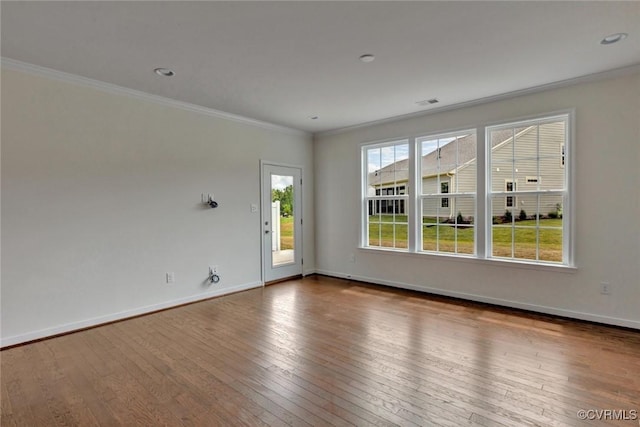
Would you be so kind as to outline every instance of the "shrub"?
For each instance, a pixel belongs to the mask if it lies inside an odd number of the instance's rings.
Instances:
[[[503,219],[505,223],[510,222],[512,222],[513,216],[512,218],[512,214],[510,210],[506,210],[504,215],[503,218]]]
[[[548,217],[552,219],[554,219],[558,217],[558,215],[557,211],[552,211],[548,213]]]
[[[558,203],[556,205],[556,213],[558,218],[562,218],[563,216],[563,209],[562,204]]]
[[[461,212],[459,211],[456,219],[458,224],[464,224],[465,222]]]
[[[525,210],[523,209],[522,209],[519,214],[519,219],[522,220],[526,220],[527,218],[527,214]]]

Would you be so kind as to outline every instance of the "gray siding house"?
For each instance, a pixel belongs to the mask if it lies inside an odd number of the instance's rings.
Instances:
[[[564,187],[564,155],[565,125],[564,121],[514,129],[492,131],[490,135],[491,148],[491,173],[488,181],[493,193],[503,193],[529,191],[560,190]],[[423,155],[421,160],[422,190],[422,212],[425,217],[453,218],[460,213],[466,220],[475,217],[476,167],[476,135],[466,135],[453,140]],[[406,197],[401,197],[408,194],[408,160],[401,160],[369,174],[367,196],[381,196],[384,200],[369,200],[369,214],[406,214]],[[538,194],[531,195],[523,194],[514,195],[499,194],[492,197],[492,216],[503,216],[507,210],[517,217],[523,209],[529,218],[537,213],[544,215],[561,210],[562,196]]]

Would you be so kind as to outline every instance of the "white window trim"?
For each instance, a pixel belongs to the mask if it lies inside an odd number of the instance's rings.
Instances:
[[[416,169],[416,199],[417,208],[415,220],[420,223],[417,227],[415,240],[416,244],[416,252],[432,254],[437,254],[455,257],[473,257],[477,256],[478,249],[477,240],[477,197],[478,185],[475,192],[457,192],[457,184],[453,187],[451,181],[447,181],[448,185],[449,193],[442,193],[441,182],[438,174],[435,191],[436,192],[423,194],[422,163],[422,153],[421,146],[422,142],[438,139],[459,138],[473,133],[476,137],[476,144],[478,144],[478,129],[468,128],[464,129],[426,134],[422,134],[412,139],[416,154],[415,159]],[[435,199],[440,209],[445,209],[455,216],[455,213],[452,207],[452,199],[456,199],[461,196],[464,197],[473,197],[474,205],[474,224],[472,225],[474,233],[474,250],[472,254],[454,252],[441,252],[438,248],[436,251],[424,250],[423,245],[422,208],[424,200]],[[442,207],[443,194],[447,194],[448,203],[448,207]],[[464,164],[458,164],[458,154],[456,154],[456,166],[460,167]],[[438,159],[440,159],[440,149],[443,147],[438,147]],[[454,247],[457,252],[457,240]],[[479,151],[476,145],[476,156]],[[435,247],[439,247],[439,242]]]
[[[491,239],[487,236],[491,236],[492,221],[484,221],[486,242],[485,247],[485,259],[493,259],[537,265],[569,267],[574,267],[574,238],[575,228],[573,218],[573,209],[575,193],[574,188],[574,172],[572,166],[570,151],[573,143],[575,120],[575,110],[571,109],[508,121],[506,120],[494,125],[486,125],[485,130],[485,140],[491,131],[536,125],[538,126],[562,120],[566,120],[564,143],[565,151],[565,160],[564,175],[565,187],[562,191],[554,190],[514,191],[515,196],[525,194],[534,194],[561,195],[563,202],[563,226],[562,230],[563,240],[563,247],[562,262],[558,263],[546,261],[492,257]],[[492,218],[492,207],[491,200],[492,196],[506,195],[508,192],[491,192],[491,181],[492,167],[485,167],[486,177],[485,197],[487,201],[485,207],[487,218]],[[491,155],[491,149],[490,144],[485,144],[485,151],[486,161],[489,162]]]
[[[575,222],[573,218],[573,207],[575,203],[575,169],[573,165],[573,152],[575,129],[575,109],[568,109],[543,114],[478,124],[475,128],[464,127],[445,132],[421,133],[416,135],[374,142],[361,143],[359,147],[363,166],[361,223],[359,248],[365,251],[394,254],[399,256],[434,257],[455,261],[462,260],[475,263],[510,266],[527,269],[555,271],[572,271],[576,269],[574,244],[575,240]],[[491,171],[487,166],[490,148],[486,142],[487,128],[494,130],[532,123],[540,124],[556,121],[560,117],[566,117],[568,124],[565,129],[565,143],[561,144],[565,151],[565,188],[561,193],[563,197],[563,263],[555,263],[519,259],[495,258],[491,256],[491,233],[492,219],[490,186],[491,180]],[[420,250],[422,235],[421,220],[417,220],[421,213],[422,198],[437,197],[421,195],[422,179],[419,175],[421,169],[419,142],[426,139],[443,138],[467,133],[476,133],[477,154],[476,159],[476,193],[448,193],[454,195],[473,196],[475,201],[474,228],[475,254],[463,254],[441,253]],[[408,234],[408,249],[383,248],[366,246],[367,229],[366,204],[366,181],[367,165],[365,156],[366,148],[375,148],[399,143],[405,141],[409,144],[409,182],[406,183],[407,194]],[[515,194],[527,194],[527,191],[519,191]],[[546,194],[557,194],[554,190]],[[539,190],[532,193],[540,194]]]
[[[405,200],[405,209],[408,220],[407,224],[409,236],[411,225],[409,218],[413,217],[410,213],[411,198],[408,194],[400,195],[383,195],[381,190],[380,195],[370,196],[367,193],[367,178],[369,173],[368,166],[367,151],[371,149],[390,147],[403,144],[408,144],[409,148],[409,159],[411,159],[411,140],[408,138],[393,138],[395,139],[368,144],[361,144],[361,162],[362,166],[361,175],[361,216],[360,239],[360,247],[375,250],[388,250],[400,252],[406,252],[411,250],[411,247],[405,248],[375,246],[368,246],[368,240],[369,236],[368,229],[368,205],[370,200]],[[411,180],[409,177],[409,182],[405,182],[405,188],[410,188],[411,184]],[[404,180],[393,184],[394,189],[401,182],[404,184]],[[406,224],[401,222],[393,222],[393,224]],[[410,169],[409,174],[412,174]]]

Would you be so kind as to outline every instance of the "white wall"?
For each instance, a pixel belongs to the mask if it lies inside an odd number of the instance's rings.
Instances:
[[[260,204],[259,159],[303,166],[306,178],[303,191],[305,198],[305,269],[314,270],[312,139],[306,134],[270,129],[184,110],[11,69],[2,68],[2,235],[1,312],[3,346],[231,291],[261,285],[260,242],[261,233],[259,213],[250,213],[250,203]],[[222,280],[218,285],[205,285],[210,263],[218,266]],[[202,193],[213,193],[220,206],[214,210],[200,204]],[[175,272],[176,284],[165,284],[165,272]]]
[[[451,111],[377,124],[339,133],[316,136],[314,146],[316,185],[316,265],[318,272],[341,277],[349,275],[356,279],[450,295],[630,327],[640,328],[640,75],[636,72],[610,79],[585,83]],[[468,260],[432,255],[410,255],[359,249],[360,205],[360,143],[434,132],[470,128],[478,125],[562,110],[575,108],[575,201],[575,254],[576,270],[526,268],[505,262]],[[600,281],[609,281],[613,287],[613,295],[605,296],[599,293]],[[350,254],[355,254],[355,262],[350,262]]]

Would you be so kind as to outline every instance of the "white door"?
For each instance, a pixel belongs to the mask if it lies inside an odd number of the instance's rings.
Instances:
[[[302,225],[301,168],[274,165],[262,163],[262,215],[264,283],[302,274]]]

